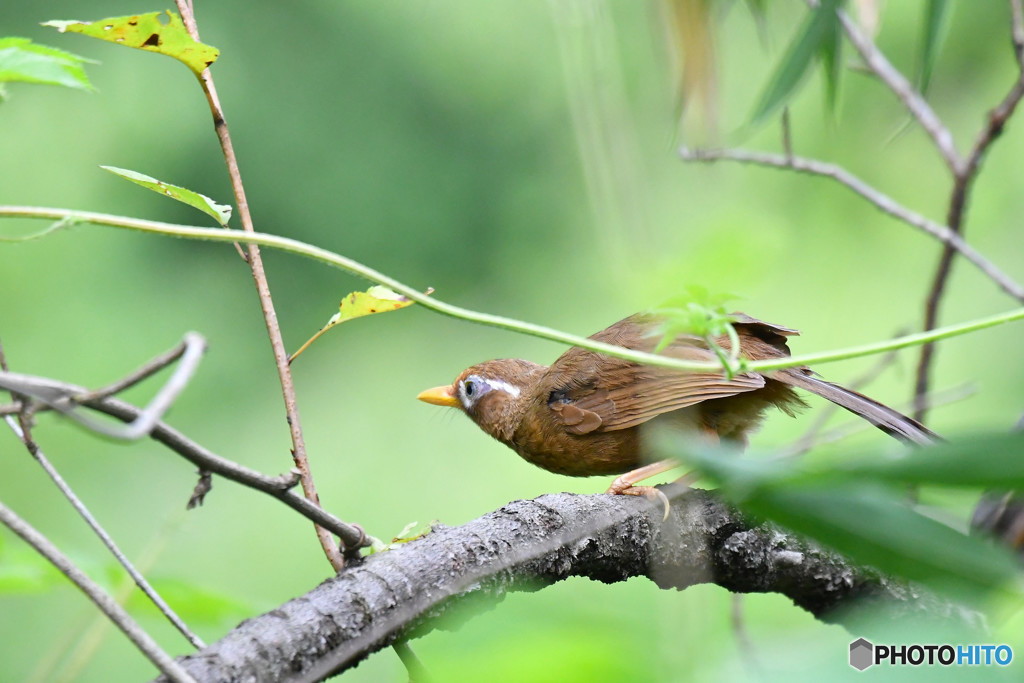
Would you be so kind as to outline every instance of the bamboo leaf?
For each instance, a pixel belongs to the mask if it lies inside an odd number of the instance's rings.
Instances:
[[[842,71],[842,35],[839,22],[834,12],[830,16],[836,17],[836,21],[828,21],[820,48],[820,58],[822,62],[825,82],[825,95],[826,107],[829,112],[834,114],[838,99],[839,83]]]
[[[815,57],[820,54],[823,46],[827,44],[830,33],[838,33],[838,18],[836,11],[842,0],[822,0],[819,5],[811,10],[772,76],[751,117],[751,125],[759,124],[783,106],[794,93],[808,71]]]
[[[938,55],[939,49],[947,28],[950,4],[948,0],[926,0],[925,11],[918,78],[918,88],[923,94],[927,91]]]

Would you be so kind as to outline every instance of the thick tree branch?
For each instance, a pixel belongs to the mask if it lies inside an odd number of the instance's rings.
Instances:
[[[644,575],[661,587],[681,589],[700,583],[715,583],[736,592],[781,592],[822,620],[842,622],[846,613],[840,609],[860,600],[881,600],[902,615],[920,614],[978,624],[978,614],[849,565],[843,558],[767,525],[752,525],[708,492],[676,489],[669,520],[661,523],[661,508],[643,499],[625,496],[553,494],[530,501],[516,501],[458,528],[436,528],[431,534],[397,549],[372,556],[303,595],[262,616],[248,619],[208,648],[180,660],[185,669],[202,681],[315,681],[354,666],[370,654],[394,642],[425,634],[432,626],[432,621],[470,596],[500,599],[508,591],[537,589],[575,575],[609,583]]]

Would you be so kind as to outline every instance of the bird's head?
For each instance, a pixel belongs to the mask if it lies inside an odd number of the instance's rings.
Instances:
[[[417,395],[419,400],[436,405],[459,408],[482,429],[494,438],[507,444],[511,441],[539,378],[547,368],[528,361],[516,359],[502,359],[484,362],[466,369],[450,384],[429,389]]]

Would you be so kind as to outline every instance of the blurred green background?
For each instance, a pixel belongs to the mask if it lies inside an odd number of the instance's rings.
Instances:
[[[737,137],[771,69],[804,13],[800,2],[772,8],[762,33],[741,3],[718,8],[718,119],[703,122],[691,112],[681,129],[664,16],[657,2],[557,0],[254,3],[198,2],[201,35],[223,53],[214,68],[257,229],[297,238],[350,256],[452,303],[587,334],[696,285],[739,295],[738,309],[804,331],[794,350],[817,351],[877,340],[918,325],[940,246],[827,181],[737,165],[687,166],[674,156],[676,144],[710,143],[778,150],[777,125]],[[121,376],[195,329],[207,337],[210,351],[167,421],[225,457],[271,474],[291,468],[281,398],[251,278],[232,248],[81,225],[38,241],[0,246],[0,337],[12,369],[97,387]],[[529,466],[459,415],[414,401],[420,389],[450,381],[466,365],[497,356],[549,361],[564,350],[551,343],[443,318],[415,306],[398,314],[363,319],[327,334],[294,365],[303,425],[322,502],[336,514],[388,539],[412,520],[457,525],[511,501],[553,491],[602,492],[607,480],[563,478]],[[0,203],[76,208],[202,225],[201,215],[101,171],[100,163],[130,168],[234,204],[204,99],[188,70],[171,60],[41,28],[46,19],[92,19],[161,9],[119,1],[59,1],[0,5],[0,35],[29,37],[101,61],[87,68],[98,93],[13,84],[0,108]],[[190,465],[152,442],[115,445],[48,415],[39,417],[36,440],[131,558],[137,559],[201,636],[211,642],[234,624],[308,590],[330,573],[309,524],[269,498],[217,479],[202,509],[183,511],[196,477]],[[731,597],[714,586],[662,592],[645,579],[607,586],[576,579],[533,594],[516,594],[459,627],[414,641],[413,647],[439,680],[730,680],[751,675],[730,625]],[[146,679],[153,669],[119,634],[98,626],[91,605],[63,580],[41,572],[21,541],[0,531],[0,679],[105,681]],[[868,76],[847,71],[837,112],[825,113],[819,76],[812,77],[792,106],[793,143],[798,154],[836,161],[912,208],[941,221],[950,182],[927,138],[915,126],[893,139],[906,117],[897,100]],[[929,97],[963,149],[1015,78],[1005,3],[956,3]],[[931,427],[946,435],[1009,428],[1022,411],[1020,328],[1010,326],[945,342],[939,351],[935,388],[973,384],[970,398],[932,412]],[[764,673],[845,672],[849,632],[818,623],[778,595],[745,598],[746,629]],[[967,239],[1018,280],[1024,279],[1020,125],[1015,120],[990,152],[969,204]],[[0,497],[109,586],[122,583],[109,558],[9,432],[0,434]],[[285,340],[292,350],[325,323],[344,294],[367,284],[305,259],[263,251]],[[1014,303],[968,264],[957,262],[941,320],[955,322],[1008,309]],[[877,40],[898,67],[914,71],[924,1],[888,4]],[[896,406],[909,400],[916,354],[908,351],[867,392]],[[776,415],[753,441],[762,450],[791,443],[814,420],[814,409],[795,421]],[[384,650],[343,677],[352,681],[405,681],[397,656]],[[132,612],[175,655],[188,646],[148,609],[132,601]],[[867,359],[820,368],[828,379],[847,381],[873,364]],[[874,430],[851,437],[848,447],[891,448]],[[44,223],[4,220],[0,235],[26,235]],[[141,404],[154,390],[148,385],[127,395]]]

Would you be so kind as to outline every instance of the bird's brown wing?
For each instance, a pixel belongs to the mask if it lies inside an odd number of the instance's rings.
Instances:
[[[643,423],[658,415],[688,407],[708,400],[727,397],[765,387],[765,378],[758,373],[746,373],[729,379],[721,373],[696,372],[690,373],[642,365],[573,347],[554,362],[541,383],[549,407],[569,432],[575,434],[626,429]],[[651,351],[657,342],[657,337],[648,334],[657,320],[634,315],[594,335],[593,339],[638,350]],[[699,338],[682,335],[661,352],[665,355],[694,361],[714,361],[715,356]],[[781,337],[790,330],[767,326],[766,332]],[[761,325],[760,321],[743,320],[745,325]],[[746,347],[746,335],[741,331],[742,346]],[[771,355],[784,355],[782,351],[772,349]]]

